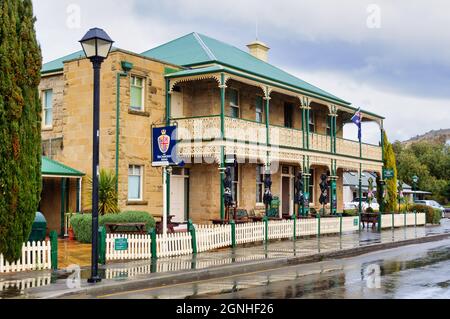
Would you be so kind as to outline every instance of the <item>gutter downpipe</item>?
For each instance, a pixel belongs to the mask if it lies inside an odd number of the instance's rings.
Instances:
[[[116,138],[115,157],[116,161],[115,165],[116,185],[116,191],[118,194],[119,182],[119,159],[120,137],[120,111],[121,113],[120,103],[121,93],[120,95],[121,83],[121,77],[127,77],[129,73],[134,66],[130,63],[122,61],[121,66],[122,64],[122,71],[116,74]]]

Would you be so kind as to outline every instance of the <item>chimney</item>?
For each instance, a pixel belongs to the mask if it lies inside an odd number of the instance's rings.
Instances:
[[[268,62],[268,52],[270,49],[266,44],[260,41],[257,40],[247,45],[249,49],[249,53],[255,57],[265,62]]]

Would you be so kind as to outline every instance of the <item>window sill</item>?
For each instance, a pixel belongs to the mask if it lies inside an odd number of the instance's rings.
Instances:
[[[150,117],[150,113],[149,112],[141,111],[130,109],[129,108],[128,113],[131,115],[135,115],[139,116]]]
[[[45,132],[49,131],[53,131],[53,127],[42,127],[41,131]]]
[[[148,204],[148,202],[146,201],[127,201],[126,205],[129,206],[147,206]]]

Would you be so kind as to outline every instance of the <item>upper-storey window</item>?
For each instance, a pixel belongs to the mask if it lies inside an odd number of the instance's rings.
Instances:
[[[331,124],[330,122],[331,120],[329,116],[326,122],[326,132],[327,136],[331,136]]]
[[[240,118],[239,96],[239,94],[238,90],[230,88],[227,92],[228,92],[229,99],[230,103],[230,114],[232,118]]]
[[[309,129],[311,133],[315,133],[316,131],[316,117],[314,112],[312,111],[310,112],[309,123]]]
[[[293,108],[292,104],[288,103],[285,103],[284,108],[284,126],[287,128],[293,128]]]
[[[263,109],[264,101],[262,96],[257,96],[256,101],[256,122],[261,123],[263,122]]]
[[[135,76],[131,76],[131,98],[130,107],[132,110],[139,111],[143,111],[144,109],[144,85],[145,81],[144,78]]]
[[[53,125],[53,90],[46,90],[44,91],[43,92],[43,124],[44,128],[51,128]]]

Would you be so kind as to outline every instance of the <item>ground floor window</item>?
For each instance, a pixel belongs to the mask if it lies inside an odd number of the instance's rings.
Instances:
[[[128,184],[128,199],[132,201],[135,201],[142,200],[142,179],[143,167],[138,165],[130,165],[129,167]]]
[[[231,168],[232,192],[232,194],[234,202],[239,203],[239,177],[240,179],[239,172],[239,166],[237,165]]]
[[[256,169],[256,203],[263,203],[264,201],[264,175],[265,169],[264,165],[258,165]]]
[[[310,203],[313,204],[315,200],[314,194],[315,192],[315,171],[316,170],[312,169],[310,171],[311,176],[310,178],[309,193]]]

